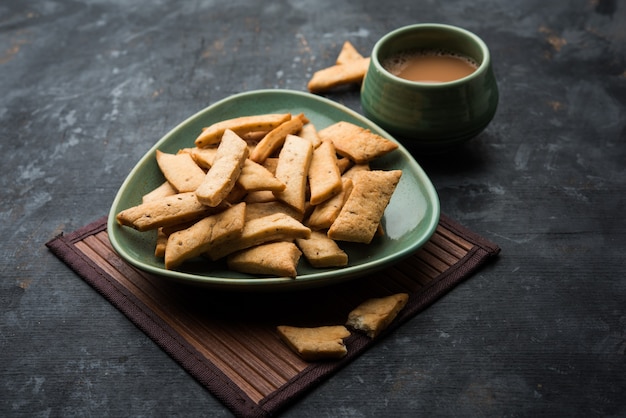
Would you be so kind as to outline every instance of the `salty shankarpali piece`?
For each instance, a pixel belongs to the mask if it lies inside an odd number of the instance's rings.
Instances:
[[[288,135],[280,152],[275,174],[276,178],[285,183],[286,187],[283,191],[277,192],[273,192],[277,199],[289,205],[299,211],[304,212],[306,199],[307,176],[313,154],[313,145],[307,140],[294,135]]]
[[[207,252],[214,246],[218,246],[227,241],[241,235],[245,221],[246,203],[240,203],[217,214],[202,219],[186,229],[174,232],[168,236],[164,260],[166,269],[174,269],[185,261],[199,256]]]
[[[235,185],[244,165],[249,153],[246,142],[231,130],[226,130],[223,136],[211,167],[196,191],[197,198],[202,203],[208,206],[214,207],[220,204],[231,191]]]
[[[174,187],[167,181],[165,181],[159,186],[147,193],[142,196],[142,202],[145,203],[151,201],[155,201],[160,199],[164,197],[174,195],[178,193]]]
[[[314,150],[308,173],[308,178],[310,193],[309,202],[313,205],[317,205],[327,200],[338,193],[342,190],[342,182],[340,170],[337,164],[337,159],[334,144],[330,141],[323,141],[321,145]]]
[[[306,223],[307,226],[314,230],[328,229],[336,219],[350,194],[353,187],[353,183],[351,179],[347,178],[342,180],[342,189],[338,194],[314,207]]]
[[[357,83],[361,83],[368,69],[370,58],[368,57],[346,62],[346,63],[332,66],[316,71],[308,82],[307,87],[310,92],[315,93],[321,93],[342,85]]]
[[[141,231],[145,231],[178,224],[199,219],[222,210],[222,208],[218,207],[214,208],[204,205],[198,201],[194,192],[187,192],[165,197],[155,201],[151,201],[123,210],[116,215],[116,219],[120,225],[128,226]]]
[[[240,236],[226,242],[219,246],[211,248],[207,253],[212,260],[216,260],[235,252],[241,250],[268,242],[310,237],[311,230],[292,217],[283,213],[276,213],[264,217],[248,220],[245,224]]]
[[[378,336],[383,330],[387,328],[405,306],[410,296],[406,293],[398,293],[386,297],[369,299],[362,303],[349,313],[346,325],[351,328],[364,332],[371,338]]]
[[[336,60],[337,65],[347,64],[347,63],[360,60],[364,58],[358,51],[351,42],[345,41]]]
[[[202,148],[219,143],[225,131],[230,130],[241,136],[254,132],[268,132],[277,127],[286,121],[291,119],[291,114],[287,113],[285,114],[268,114],[245,116],[234,118],[217,122],[203,129],[194,142],[197,147]]]
[[[297,239],[296,244],[301,250],[308,262],[315,268],[342,267],[348,265],[348,255],[339,247],[335,241],[329,238],[324,232],[318,231],[312,231],[311,236],[307,239]]]
[[[303,117],[297,116],[285,122],[265,135],[254,148],[250,154],[250,159],[258,163],[262,163],[283,145],[287,135],[298,133],[303,126]]]
[[[176,154],[169,154],[156,149],[156,157],[157,163],[161,171],[167,180],[179,193],[186,192],[194,192],[202,182],[205,177],[205,172],[196,163],[190,154],[185,152]]]
[[[279,241],[259,245],[254,247],[242,250],[227,257],[227,264],[230,269],[241,272],[257,275],[295,278],[297,275],[297,266],[302,253],[294,243],[289,241]]]
[[[313,327],[309,328],[280,325],[277,330],[282,340],[296,353],[303,359],[307,361],[313,361],[335,359],[343,358],[347,353],[347,349],[343,341],[343,339],[351,335],[349,331],[344,325]]]
[[[372,170],[358,172],[353,179],[353,189],[337,217],[328,230],[328,235],[331,239],[364,243],[370,243],[378,228],[381,219],[402,174],[402,170]]]
[[[388,139],[374,133],[367,129],[345,121],[340,121],[329,126],[319,131],[318,134],[322,140],[330,140],[334,145],[338,154],[348,158],[358,164],[366,163],[384,155],[398,148],[398,144]]]

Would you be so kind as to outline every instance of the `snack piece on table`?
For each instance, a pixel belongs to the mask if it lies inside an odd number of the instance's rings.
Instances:
[[[362,58],[357,60],[347,62],[343,64],[331,66],[317,71],[312,76],[307,85],[308,90],[312,93],[321,93],[343,85],[350,84],[361,83],[369,67],[370,58]]]
[[[369,299],[362,303],[349,313],[346,326],[366,333],[368,337],[374,338],[387,328],[405,306],[408,301],[409,295],[406,293],[398,293],[386,297]]]
[[[364,58],[358,51],[351,42],[345,41],[336,60],[336,64],[339,65],[345,64],[351,62],[360,60]]]
[[[347,348],[342,340],[351,334],[346,327],[341,325],[335,326],[325,326],[308,328],[280,325],[277,330],[282,340],[296,353],[303,359],[307,361],[312,361],[336,359],[344,357],[347,353]]]

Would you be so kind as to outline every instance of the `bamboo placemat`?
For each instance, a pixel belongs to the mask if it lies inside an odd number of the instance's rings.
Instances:
[[[443,215],[435,233],[429,241],[413,255],[392,267],[367,277],[324,288],[275,293],[258,293],[226,292],[182,285],[139,271],[122,260],[107,241],[106,216],[69,234],[62,234],[46,243],[50,250],[122,312],[235,414],[244,417],[263,417],[275,414],[345,366],[377,341],[431,304],[500,252],[498,246]],[[411,295],[408,304],[386,331],[374,340],[355,332],[345,340],[348,351],[347,356],[338,361],[307,363],[292,352],[279,339],[275,331],[276,325],[312,326],[344,324],[349,311],[368,297],[378,297],[405,291]]]

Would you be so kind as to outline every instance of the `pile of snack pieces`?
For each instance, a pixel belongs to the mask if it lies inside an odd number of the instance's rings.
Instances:
[[[398,148],[396,143],[351,123],[340,121],[318,131],[303,114],[295,116],[287,113],[244,116],[217,122],[205,128],[195,140],[195,147],[181,149],[175,154],[156,151],[157,163],[166,180],[162,185],[143,196],[142,203],[117,213],[117,223],[142,231],[158,230],[155,256],[164,258],[165,269],[175,269],[188,260],[201,256],[213,261],[226,260],[229,269],[249,274],[296,277],[298,261],[303,253],[312,267],[342,267],[348,263],[346,254],[335,241],[369,243],[381,230],[380,221],[402,174],[401,170],[370,170],[371,161]]]

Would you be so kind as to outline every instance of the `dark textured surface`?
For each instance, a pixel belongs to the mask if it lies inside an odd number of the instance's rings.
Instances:
[[[369,1],[353,2],[309,1],[251,2],[237,1],[4,1],[0,5],[0,198],[1,268],[0,295],[0,416],[165,416],[230,416],[230,412],[116,310],[47,250],[43,244],[61,231],[69,232],[106,214],[118,187],[134,164],[164,133],[198,110],[235,92],[265,88],[304,89],[313,71],[331,64],[345,39],[367,54],[379,36],[397,27],[416,22],[453,23],[478,33],[490,46],[501,93],[499,113],[485,132],[457,153],[443,157],[417,156],[438,190],[443,212],[503,247],[501,257],[285,412],[285,416],[604,416],[625,416],[626,370],[626,165],[626,5],[617,1]],[[328,96],[360,112],[356,90]]]

